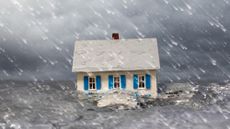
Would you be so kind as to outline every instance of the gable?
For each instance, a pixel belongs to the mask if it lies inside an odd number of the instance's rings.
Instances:
[[[159,58],[157,43],[157,39],[128,39],[126,40],[94,40],[78,41],[75,43],[75,47],[73,61],[73,66],[72,71],[75,72],[87,72],[108,71],[121,71],[144,70],[160,69]]]

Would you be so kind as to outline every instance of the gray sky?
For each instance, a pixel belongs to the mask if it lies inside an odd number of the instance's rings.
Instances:
[[[9,79],[30,80],[43,79],[47,80],[66,79],[74,80],[74,75],[71,71],[74,41],[78,40],[95,39],[110,39],[113,32],[119,32],[122,38],[146,38],[157,37],[160,49],[161,67],[159,74],[160,81],[204,81],[230,81],[230,0],[132,0],[64,0],[47,0],[43,1],[37,0],[0,0],[0,80]]]

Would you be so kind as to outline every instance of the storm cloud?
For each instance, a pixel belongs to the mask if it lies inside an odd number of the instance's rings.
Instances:
[[[111,33],[115,32],[119,32],[122,38],[149,38],[156,37],[158,40],[160,51],[161,70],[157,73],[160,81],[220,81],[224,82],[229,81],[230,75],[230,0],[147,0],[124,0],[120,1],[114,0],[48,0],[44,1],[34,0],[10,0],[8,1],[0,0],[0,77],[2,80],[7,79],[37,80],[41,79],[50,80],[55,80],[74,79],[74,75],[71,71],[74,42],[78,40],[105,39],[111,39]]]

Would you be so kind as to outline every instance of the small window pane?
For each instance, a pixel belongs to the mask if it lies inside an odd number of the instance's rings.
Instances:
[[[141,75],[139,77],[139,88],[145,88],[145,76]]]
[[[120,78],[118,77],[114,77],[114,88],[119,88],[120,86]]]
[[[96,77],[90,77],[89,80],[89,89],[91,90],[95,90],[96,89],[95,78]]]

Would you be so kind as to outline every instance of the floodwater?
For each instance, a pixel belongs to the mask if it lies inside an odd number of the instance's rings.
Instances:
[[[180,103],[165,103],[150,105],[148,107],[129,110],[123,110],[112,108],[104,108],[100,109],[89,103],[82,103],[77,100],[74,84],[71,82],[37,82],[4,81],[0,83],[0,129],[93,129],[91,128],[100,129],[111,129],[115,128],[124,129],[146,129],[150,128],[155,129],[209,129],[230,129],[230,84],[214,84],[198,85],[198,92],[188,102]]]

